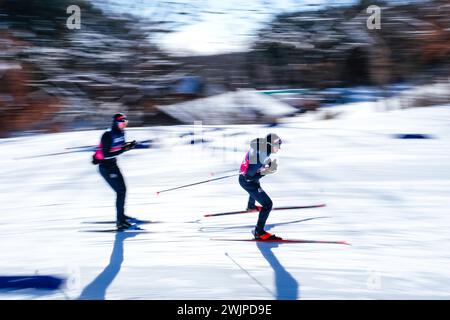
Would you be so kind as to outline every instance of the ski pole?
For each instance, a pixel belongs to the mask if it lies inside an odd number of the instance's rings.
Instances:
[[[54,153],[44,154],[39,155],[29,156],[14,158],[14,160],[18,160],[29,159],[42,157],[53,156],[65,154],[80,152],[84,152],[86,150],[79,150],[75,151],[70,151]]]
[[[89,145],[85,146],[70,147],[64,148],[67,150],[75,149],[79,149],[94,148],[98,146],[96,145]],[[139,144],[148,143],[154,141],[151,139],[147,140],[143,140],[136,143]]]
[[[254,277],[245,269],[239,264],[226,252],[225,251],[225,255],[235,264],[243,271],[252,279],[259,285],[264,289],[271,295],[275,298],[276,298],[276,295],[269,289],[265,286],[259,281]]]
[[[14,158],[14,160],[32,159],[35,158],[43,157],[54,156],[72,153],[94,151],[96,146],[94,145],[90,145],[92,146],[86,146],[74,147],[66,148],[66,150],[73,150],[73,151],[69,151],[53,153],[29,156]],[[142,144],[144,143],[153,140],[145,140],[143,141],[137,142],[135,149],[140,149],[149,148]],[[79,150],[74,150],[72,149],[81,149]]]
[[[161,193],[170,191],[187,187],[205,183],[218,180],[227,178],[239,175],[239,173],[234,174],[230,175],[229,175],[207,180],[194,183],[181,186],[168,189],[159,191],[158,190],[156,194],[160,194]]]

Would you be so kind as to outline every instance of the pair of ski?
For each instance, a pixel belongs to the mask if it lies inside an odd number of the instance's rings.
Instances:
[[[154,221],[135,219],[137,218],[132,218],[127,221],[133,225],[129,228],[125,229],[112,229],[90,230],[85,231],[87,232],[130,232],[144,230],[138,226],[142,224],[158,223]],[[217,213],[204,215],[204,217],[210,217],[230,215],[241,214],[256,212],[261,211],[262,207],[257,205],[256,208],[252,210],[236,211],[227,212],[221,213]],[[283,210],[301,209],[314,208],[324,207],[326,204],[317,204],[319,205],[299,206],[293,206],[281,207],[273,208],[272,211]],[[82,223],[89,224],[97,224],[95,225],[102,224],[100,225],[109,224],[115,224],[115,221],[90,221]]]
[[[350,245],[345,241],[331,241],[315,240],[293,239],[276,239],[278,240],[270,239],[266,240],[258,239],[237,239],[217,238],[213,238],[210,240],[219,241],[234,241],[255,242],[278,243],[310,243],[333,244],[341,244]],[[111,229],[89,230],[84,231],[87,232],[108,232],[112,233],[116,232],[131,233],[149,233],[144,229],[143,229],[138,226],[142,224],[157,223],[151,221],[145,220],[133,219],[128,221],[133,224],[130,228],[124,229]],[[261,211],[262,207],[258,206],[252,210],[237,211],[209,214],[203,216],[205,217],[213,217],[231,215],[239,214],[243,214]],[[292,206],[273,208],[272,211],[287,210],[301,209],[316,208],[325,207],[325,204],[317,204],[319,205],[299,206]],[[114,224],[116,221],[96,221],[92,222],[86,222],[84,223],[97,224]]]
[[[265,240],[261,239],[240,239],[218,238],[213,238],[210,240],[221,241],[236,241],[255,242],[278,243],[310,243],[333,244],[341,244],[350,245],[345,241],[332,241],[314,240],[292,239],[269,239]],[[221,213],[217,213],[204,215],[204,217],[213,217],[230,215],[243,214],[255,212],[260,212],[262,209],[262,207],[257,205],[255,209],[240,211],[236,211]],[[272,211],[288,210],[299,209],[304,209],[325,207],[325,204],[317,204],[319,205],[299,206],[290,206],[273,208]]]

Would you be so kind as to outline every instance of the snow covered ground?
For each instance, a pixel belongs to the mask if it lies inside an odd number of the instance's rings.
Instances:
[[[68,278],[67,285],[60,291],[30,290],[0,291],[0,299],[450,299],[450,196],[450,107],[443,106],[381,112],[377,111],[349,114],[339,119],[318,121],[312,116],[289,118],[277,127],[253,126],[203,127],[203,143],[190,144],[193,128],[189,126],[132,128],[127,131],[128,140],[155,139],[157,148],[133,150],[121,156],[119,163],[128,185],[127,214],[159,223],[141,225],[150,232],[137,234],[84,232],[113,226],[89,222],[115,219],[114,194],[90,162],[91,152],[77,152],[45,157],[23,158],[42,154],[84,150],[66,148],[95,145],[102,131],[90,131],[20,137],[0,140],[0,197],[2,205],[0,227],[1,258],[0,276],[53,275]],[[204,214],[245,209],[247,196],[234,177],[156,195],[156,191],[232,173],[238,168],[250,140],[274,131],[283,138],[282,151],[278,154],[279,172],[262,180],[262,186],[274,200],[274,207],[326,203],[324,208],[271,212],[267,229],[285,238],[316,240],[347,240],[352,246],[330,244],[278,244],[213,241],[209,238],[251,238],[250,231],[256,220],[256,214],[203,218]],[[422,133],[431,135],[433,139],[410,140],[393,138],[397,133]]]

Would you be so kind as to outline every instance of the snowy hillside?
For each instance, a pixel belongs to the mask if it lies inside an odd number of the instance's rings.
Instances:
[[[201,136],[192,136],[193,126],[130,128],[127,132],[128,140],[153,140],[152,148],[132,150],[120,157],[119,164],[127,182],[127,214],[156,222],[142,225],[147,234],[84,232],[109,228],[114,225],[90,223],[115,219],[114,194],[90,162],[91,153],[84,148],[66,149],[97,144],[102,131],[90,131],[1,139],[0,188],[1,209],[0,238],[2,253],[0,276],[49,275],[67,278],[67,285],[60,290],[0,290],[0,299],[430,299],[450,299],[450,234],[449,199],[450,181],[450,107],[442,107],[359,113],[340,119],[318,121],[310,117],[290,118],[277,127],[253,126],[205,126]],[[267,230],[285,238],[315,240],[346,240],[352,245],[306,243],[302,244],[278,244],[214,241],[210,238],[251,238],[250,230],[256,221],[256,213],[218,217],[204,218],[205,214],[245,209],[247,196],[234,177],[156,195],[157,191],[237,172],[251,138],[275,132],[283,138],[278,174],[263,178],[262,186],[272,198],[275,207],[326,203],[326,207],[320,208],[271,212]],[[395,139],[394,134],[425,133],[432,139]],[[33,156],[70,151],[74,152],[42,157]]]

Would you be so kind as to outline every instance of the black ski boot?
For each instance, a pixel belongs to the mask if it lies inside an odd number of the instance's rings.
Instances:
[[[131,226],[132,228],[132,224],[131,224],[125,220],[124,221],[118,222],[116,224],[118,230],[125,230],[130,228]]]

